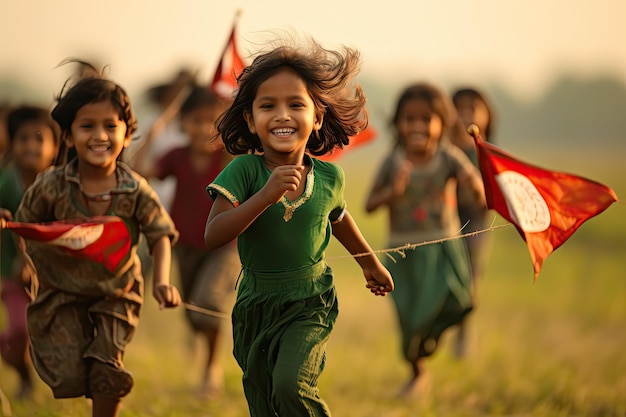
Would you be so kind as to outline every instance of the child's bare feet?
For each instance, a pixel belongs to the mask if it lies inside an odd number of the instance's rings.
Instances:
[[[422,370],[419,375],[412,377],[402,389],[397,393],[397,398],[402,399],[409,399],[422,398],[427,397],[430,393],[432,387],[432,383],[430,373]]]
[[[199,399],[209,401],[214,400],[222,396],[224,391],[223,370],[218,366],[214,366],[207,370],[202,384],[198,393]]]

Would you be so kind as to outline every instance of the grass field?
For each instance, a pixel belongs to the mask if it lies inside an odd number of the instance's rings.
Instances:
[[[394,395],[408,376],[408,370],[401,360],[395,319],[390,299],[373,297],[365,290],[360,272],[353,260],[340,257],[347,253],[334,242],[327,255],[336,273],[340,304],[340,316],[328,347],[328,363],[320,382],[321,392],[336,417],[483,416],[598,416],[625,417],[626,411],[626,206],[614,203],[606,212],[588,222],[566,243],[548,258],[536,283],[532,279],[532,268],[525,244],[511,226],[490,232],[489,258],[478,288],[478,305],[470,320],[471,336],[470,350],[465,360],[454,359],[450,348],[454,330],[446,334],[441,347],[427,364],[432,376],[432,388],[429,396],[413,401],[394,400]],[[151,298],[146,301],[139,330],[126,355],[125,364],[136,378],[136,386],[125,400],[121,415],[125,417],[240,417],[248,414],[240,383],[240,372],[230,354],[230,341],[225,354],[226,395],[215,403],[204,403],[194,397],[202,359],[185,327],[182,310],[159,311]],[[346,194],[351,211],[375,250],[385,246],[385,222],[384,213],[368,216],[361,211],[364,195],[373,169],[356,150],[344,160],[348,183]],[[540,165],[586,176],[611,186],[621,198],[626,196],[623,162],[616,153],[606,153],[594,162],[586,152],[558,160],[552,155],[536,155],[534,161]],[[89,405],[84,399],[54,401],[46,385],[38,381],[34,401],[25,403],[11,401],[12,416],[44,417],[90,416]],[[5,365],[0,365],[0,387],[10,398],[16,387],[16,377]],[[0,316],[0,329],[5,317]],[[505,224],[496,217],[496,224]]]

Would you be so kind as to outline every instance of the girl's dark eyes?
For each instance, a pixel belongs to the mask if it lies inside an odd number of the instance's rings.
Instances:
[[[268,103],[264,103],[266,104],[261,104],[260,103],[259,108],[264,109],[272,109],[275,107],[274,104]],[[299,108],[304,107],[304,103],[299,102],[289,103],[289,107],[294,108]]]
[[[89,129],[94,127],[94,125],[89,123],[84,123],[79,125],[80,128]],[[104,126],[108,129],[116,129],[118,125],[113,123],[109,123]]]

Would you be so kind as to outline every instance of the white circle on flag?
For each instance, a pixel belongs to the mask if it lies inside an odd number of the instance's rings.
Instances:
[[[551,217],[549,208],[546,202],[533,183],[525,176],[517,172],[511,170],[502,172],[495,176],[497,182],[505,198],[510,215],[517,225],[525,232],[531,233],[545,231],[550,225]]]

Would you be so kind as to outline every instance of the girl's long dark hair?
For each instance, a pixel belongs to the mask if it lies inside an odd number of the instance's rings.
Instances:
[[[227,152],[236,155],[263,151],[260,140],[257,135],[250,132],[244,117],[245,112],[252,113],[252,104],[260,85],[281,69],[286,67],[292,69],[302,78],[315,105],[317,114],[324,116],[322,127],[318,132],[312,132],[307,143],[307,150],[314,155],[324,155],[336,148],[342,148],[349,144],[349,137],[357,134],[368,126],[368,114],[365,106],[366,98],[361,86],[352,83],[360,68],[360,55],[357,50],[345,47],[339,51],[327,50],[311,38],[307,46],[289,44],[286,40],[280,40],[274,43],[274,49],[256,56],[251,65],[245,68],[238,78],[238,89],[235,99],[227,111],[223,113],[217,121],[218,135],[222,136]]]

